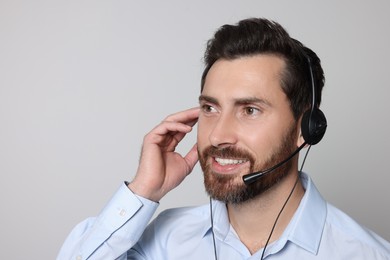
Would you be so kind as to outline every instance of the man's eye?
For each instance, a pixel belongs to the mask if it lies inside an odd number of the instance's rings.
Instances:
[[[201,106],[202,110],[207,113],[211,113],[216,111],[216,109],[210,105],[205,104]]]
[[[250,115],[254,115],[260,112],[260,110],[256,108],[252,107],[245,107],[245,114]]]

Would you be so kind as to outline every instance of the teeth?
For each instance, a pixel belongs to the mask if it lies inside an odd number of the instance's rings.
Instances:
[[[219,164],[223,166],[227,165],[236,164],[244,163],[246,160],[229,159],[217,158],[215,158],[215,159]]]

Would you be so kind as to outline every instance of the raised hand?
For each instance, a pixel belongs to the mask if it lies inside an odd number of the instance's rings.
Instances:
[[[196,143],[189,152],[184,157],[175,151],[177,146],[187,133],[191,132],[198,119],[199,112],[199,108],[193,108],[169,116],[165,119],[144,137],[140,161],[136,176],[133,181],[129,184],[129,188],[135,193],[141,196],[157,202],[167,193],[179,185],[192,170],[198,160]]]

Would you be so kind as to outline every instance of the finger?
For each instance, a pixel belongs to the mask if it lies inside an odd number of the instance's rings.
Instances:
[[[152,133],[160,135],[164,135],[169,134],[173,136],[174,135],[178,133],[182,133],[185,134],[191,131],[193,127],[186,124],[178,122],[164,121],[163,121],[151,131]]]
[[[187,133],[191,132],[192,128],[192,127],[182,123],[174,122],[170,122],[164,121],[159,125],[154,128],[150,133],[145,136],[145,141],[153,143],[160,144],[167,142],[171,142],[173,140],[176,144],[182,140]]]
[[[184,137],[188,132],[192,131],[192,127],[196,124],[199,114],[199,108],[195,107],[169,116],[145,136],[145,141],[157,144],[161,144],[164,143],[170,147],[175,147]],[[173,139],[174,143],[170,143]]]
[[[178,132],[187,133],[193,129],[184,126],[185,125],[192,127],[197,123],[199,114],[199,108],[195,107],[169,116],[163,121],[161,123],[156,129],[161,130],[160,134],[165,134],[166,132],[163,128],[159,128],[165,126],[167,131],[168,130],[174,132],[176,127],[177,131]],[[175,125],[175,123],[183,124],[183,126],[183,127],[179,125]]]
[[[192,126],[193,126],[198,122],[198,118],[194,119],[194,120],[187,123],[187,125]]]
[[[187,164],[188,168],[187,174],[191,173],[191,172],[198,161],[198,157],[197,144],[195,144],[187,154],[184,158]]]
[[[167,117],[166,118],[164,121],[173,122],[179,122],[192,126],[196,123],[199,115],[199,107],[195,107],[190,109],[173,114]]]

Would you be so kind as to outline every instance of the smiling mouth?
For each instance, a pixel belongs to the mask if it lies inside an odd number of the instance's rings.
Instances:
[[[247,160],[241,159],[234,159],[222,158],[216,157],[214,158],[217,163],[222,166],[230,165],[234,165],[241,164],[247,162]]]

